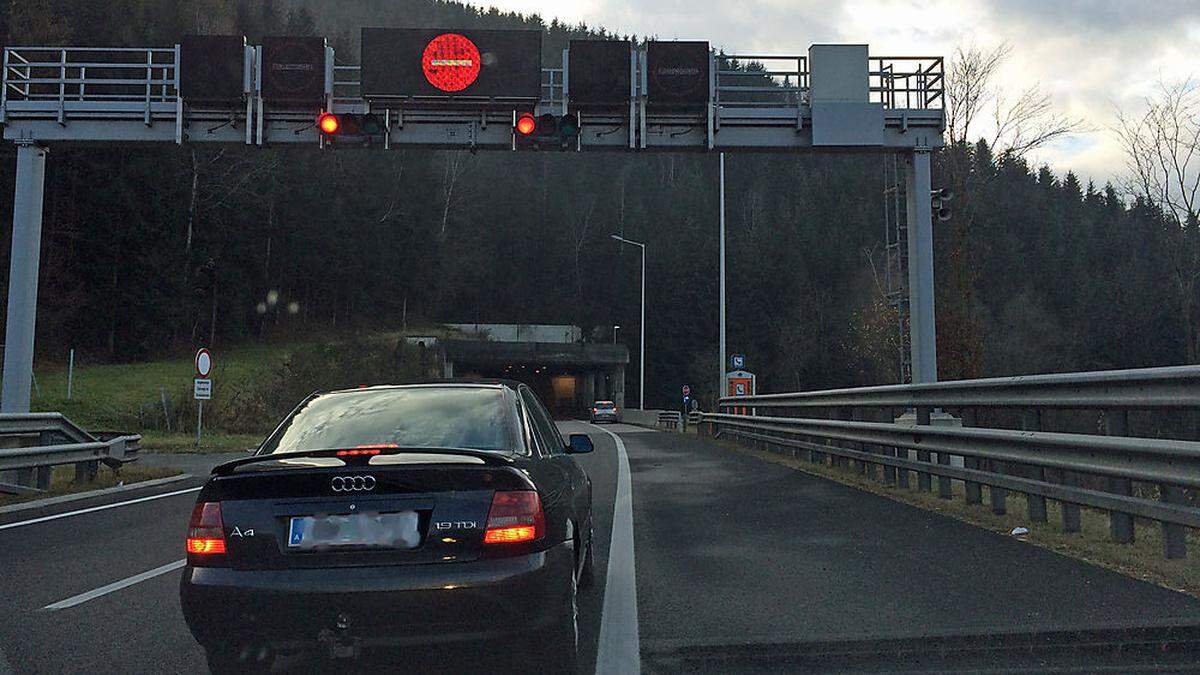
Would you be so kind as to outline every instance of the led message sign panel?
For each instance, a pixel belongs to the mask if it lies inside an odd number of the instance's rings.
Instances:
[[[301,104],[319,104],[325,99],[325,83],[326,43],[323,37],[268,36],[263,38],[262,51],[261,89],[263,98],[268,101]]]
[[[568,85],[570,102],[573,106],[586,107],[617,106],[627,104],[631,96],[631,44],[627,41],[597,40],[572,40],[569,45],[568,68]]]
[[[541,31],[519,30],[362,28],[362,95],[369,99],[405,98],[470,99],[515,99],[538,100],[541,95]]]
[[[709,101],[710,52],[708,42],[677,41],[673,42],[652,42],[647,44],[647,103],[654,105],[681,106],[701,106]]]
[[[182,38],[180,44],[180,69],[179,78],[180,94],[187,103],[236,103],[243,99],[245,88],[244,64],[246,40],[244,36],[190,35]]]

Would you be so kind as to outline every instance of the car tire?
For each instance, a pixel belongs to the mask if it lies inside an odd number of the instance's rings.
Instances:
[[[573,567],[569,575],[569,609],[566,615],[550,627],[541,648],[542,652],[540,660],[546,672],[567,675],[575,675],[577,671],[578,629],[578,605],[577,596],[578,584]]]
[[[205,649],[207,664],[211,675],[245,674],[270,673],[275,659],[269,657],[258,659],[256,654],[245,649],[232,649],[228,647],[214,647]]]

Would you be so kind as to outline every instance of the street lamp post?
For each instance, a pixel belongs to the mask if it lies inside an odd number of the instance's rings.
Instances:
[[[727,365],[726,356],[726,245],[725,186],[725,163],[724,153],[720,153],[719,160],[719,206],[720,210],[719,219],[720,226],[719,299],[719,359],[717,401],[725,394],[726,381],[725,374]]]
[[[645,267],[645,257],[646,249],[645,244],[626,239],[613,233],[612,238],[622,243],[636,246],[641,249],[641,310],[640,333],[640,345],[639,349],[640,357],[639,409],[645,410],[644,404],[645,384],[645,365],[646,361],[645,350],[645,308],[646,304],[645,285],[646,280]]]
[[[617,332],[620,327],[619,325],[614,325],[613,328],[613,344],[615,345],[617,341]]]

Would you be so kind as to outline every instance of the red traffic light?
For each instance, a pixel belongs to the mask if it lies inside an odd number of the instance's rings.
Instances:
[[[317,124],[321,132],[327,135],[333,135],[337,133],[341,125],[339,119],[334,113],[324,112],[318,116]]]
[[[523,136],[530,136],[536,131],[537,125],[536,118],[530,113],[522,113],[516,121],[515,128],[518,133]]]

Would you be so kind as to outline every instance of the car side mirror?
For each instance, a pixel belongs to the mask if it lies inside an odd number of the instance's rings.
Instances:
[[[572,454],[581,454],[593,452],[594,448],[593,442],[587,434],[570,434],[569,439],[569,452]]]

